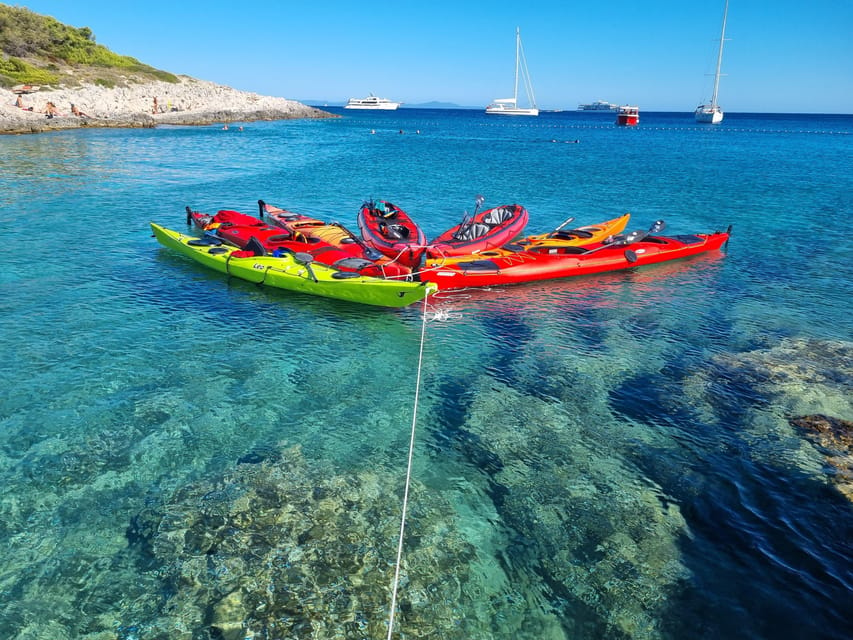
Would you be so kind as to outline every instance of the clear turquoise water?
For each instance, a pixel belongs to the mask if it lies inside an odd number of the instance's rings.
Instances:
[[[385,637],[422,324],[426,320],[411,507],[401,589],[401,637],[490,638],[846,638],[853,634],[853,507],[837,483],[851,472],[788,420],[815,413],[853,421],[853,241],[853,116],[728,115],[719,127],[697,127],[688,114],[643,114],[639,128],[617,128],[603,115],[566,113],[506,121],[471,111],[407,110],[384,114],[346,114],[338,120],[247,123],[244,131],[214,127],[75,131],[0,139],[0,211],[7,224],[7,248],[0,258],[0,385],[4,390],[0,415],[0,638],[338,638]],[[432,237],[458,221],[479,193],[492,206],[516,201],[529,208],[532,232],[547,231],[570,216],[587,225],[631,211],[636,229],[663,217],[671,234],[735,228],[727,253],[626,273],[442,296],[428,305],[390,311],[292,295],[225,278],[158,247],[147,223],[183,228],[183,208],[254,210],[258,199],[351,226],[363,199],[389,199],[410,213]],[[187,532],[210,526],[211,495],[240,520],[203,554]],[[285,606],[272,594],[265,605],[225,611],[235,592],[245,601],[289,589],[303,604]],[[368,547],[375,550],[375,564],[356,576],[349,564]],[[260,514],[263,495],[290,492],[269,513]],[[244,541],[247,531],[268,543]],[[275,568],[284,553],[288,572]]]

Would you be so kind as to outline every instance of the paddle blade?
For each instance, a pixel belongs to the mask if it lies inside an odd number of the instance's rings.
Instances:
[[[630,263],[635,263],[638,259],[638,255],[632,250],[629,249],[624,252],[625,259]]]
[[[649,229],[649,233],[658,233],[663,230],[666,226],[664,220],[660,219],[653,223]]]
[[[639,231],[633,231],[627,234],[621,244],[629,244],[637,242],[643,239],[648,235],[647,231],[637,230]]]

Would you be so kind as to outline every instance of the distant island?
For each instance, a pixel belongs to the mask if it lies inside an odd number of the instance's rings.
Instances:
[[[0,4],[0,124],[0,133],[29,133],[81,127],[151,127],[161,124],[193,125],[301,118],[327,118],[335,115],[293,100],[247,92],[154,68],[128,56],[122,56],[95,42],[95,36],[88,27],[75,28],[24,8]]]

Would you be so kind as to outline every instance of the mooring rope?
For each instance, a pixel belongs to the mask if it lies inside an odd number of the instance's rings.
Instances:
[[[412,415],[412,420],[404,494],[402,506],[402,512],[395,571],[390,608],[387,640],[391,640],[393,634],[401,563],[407,510],[410,487],[418,408],[420,385],[425,337],[425,331],[427,315],[427,300],[429,296],[425,296],[422,314],[422,321],[414,403]]]

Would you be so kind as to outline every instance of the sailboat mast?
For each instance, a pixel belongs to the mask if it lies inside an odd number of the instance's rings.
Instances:
[[[516,60],[515,71],[514,94],[514,106],[517,106],[518,86],[519,65],[520,45],[520,29],[521,28],[517,27],[516,36]]]
[[[718,89],[720,77],[722,57],[726,26],[728,5],[730,3],[726,0],[725,3],[724,13],[717,60],[715,74],[714,86],[711,101],[712,108],[717,106]]]

